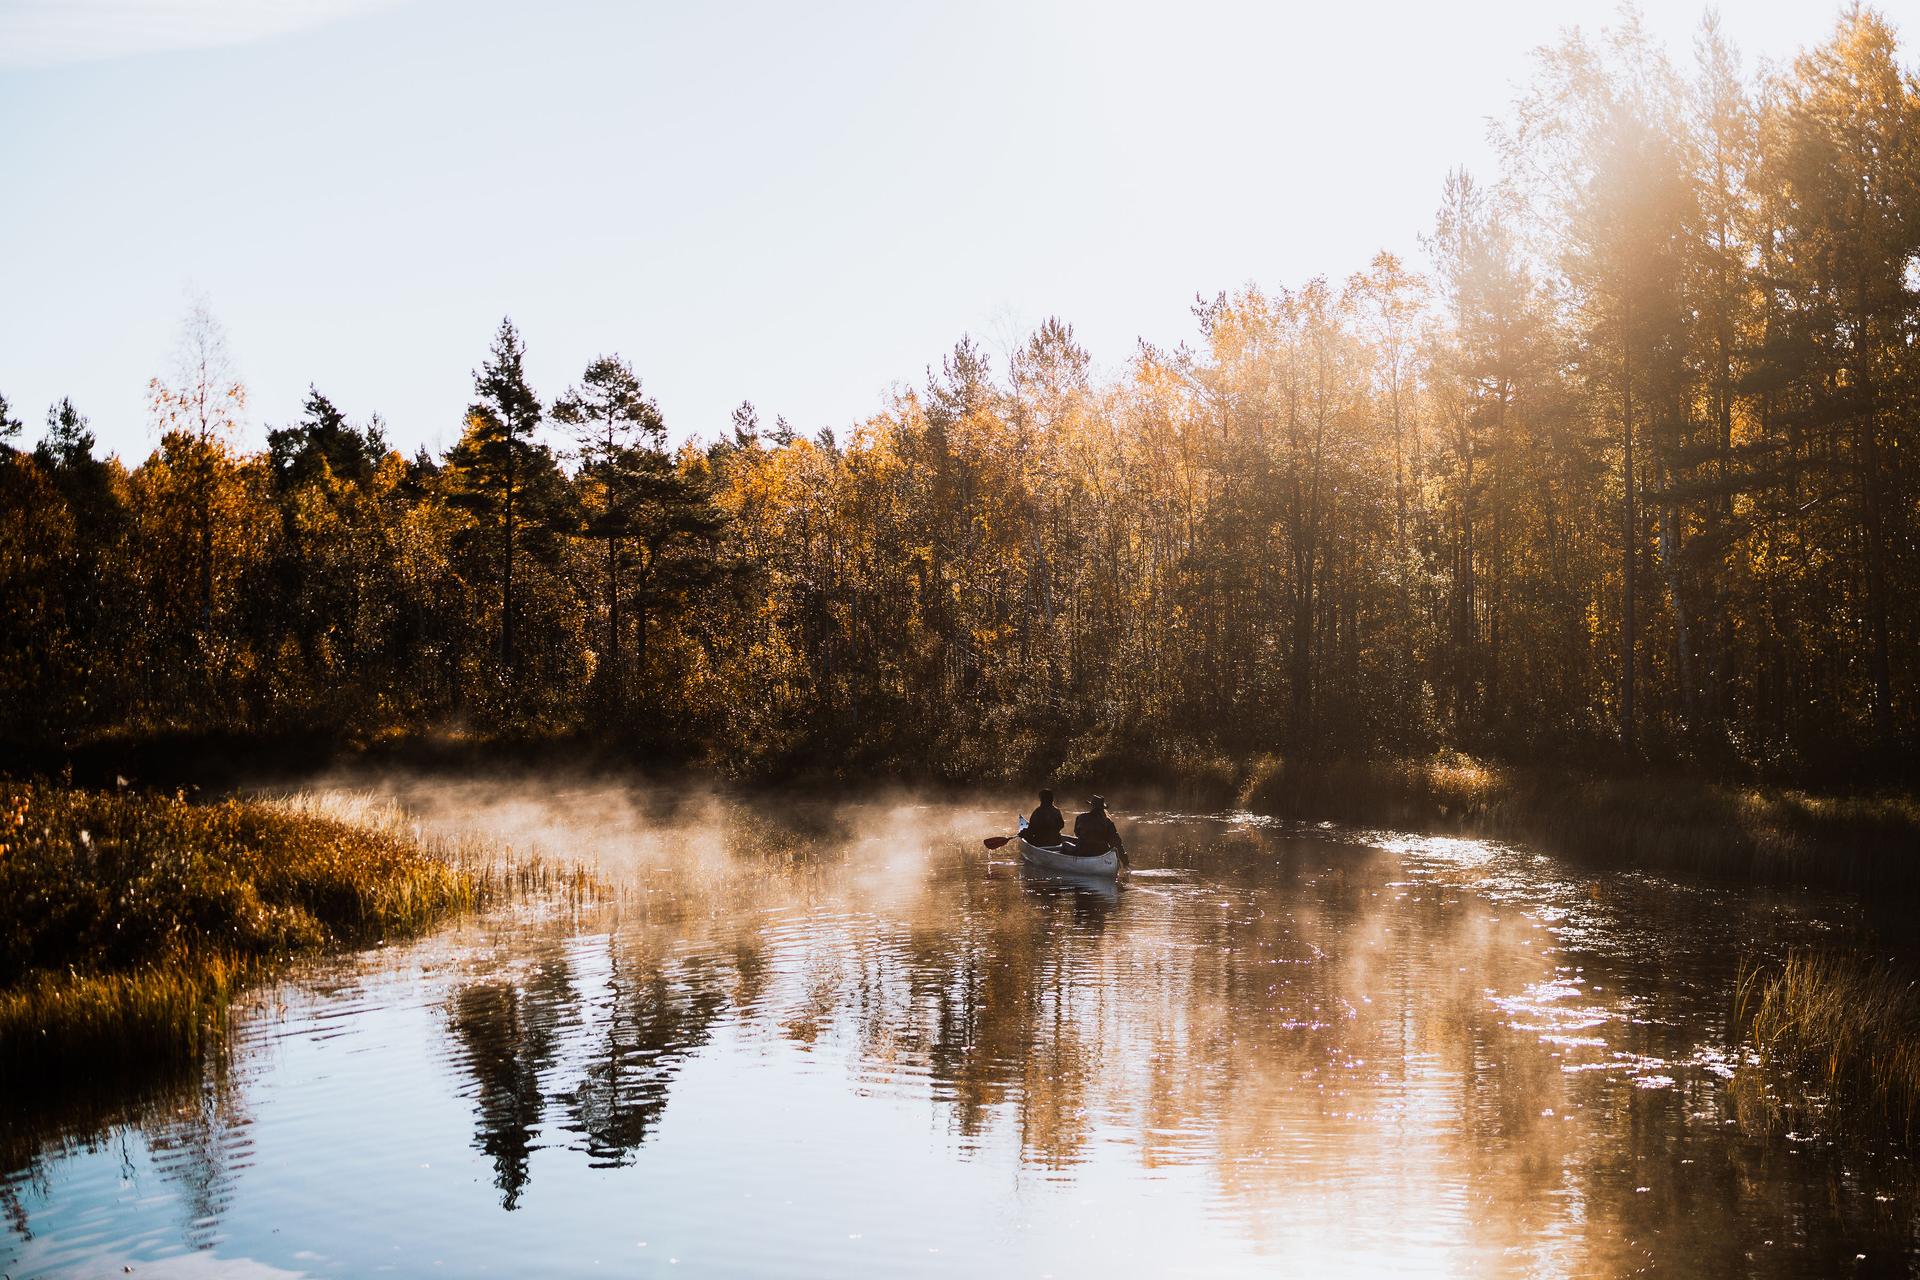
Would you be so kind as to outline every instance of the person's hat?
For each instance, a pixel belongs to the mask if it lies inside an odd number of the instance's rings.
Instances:
[[[1090,807],[1096,809],[1103,809],[1107,806],[1105,798],[1099,795],[1093,795],[1090,800]]]

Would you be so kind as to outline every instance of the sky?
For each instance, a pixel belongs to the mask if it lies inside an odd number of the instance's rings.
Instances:
[[[1494,169],[1486,124],[1508,112],[1538,48],[1572,25],[1591,32],[1620,20],[1611,1],[1481,0],[1471,3],[968,0],[958,3],[587,3],[582,0],[0,0],[0,390],[36,440],[50,402],[71,395],[108,450],[135,462],[158,442],[144,405],[148,378],[168,372],[181,317],[196,296],[222,321],[250,399],[243,445],[296,418],[311,383],[357,420],[378,411],[398,447],[443,449],[456,438],[477,367],[503,314],[522,329],[534,388],[550,403],[601,352],[630,359],[677,437],[718,434],[743,398],[805,430],[850,425],[881,409],[893,384],[918,384],[964,332],[998,353],[1051,314],[1068,320],[1103,369],[1121,368],[1141,339],[1167,347],[1194,336],[1193,298],[1253,282],[1269,287],[1358,271],[1382,247],[1415,258],[1450,168]],[[1721,17],[1748,63],[1783,61],[1829,34],[1841,5],[1823,0],[1738,0]],[[1644,23],[1685,60],[1703,9],[1677,2],[1648,9]],[[1886,4],[1910,50],[1920,15]]]

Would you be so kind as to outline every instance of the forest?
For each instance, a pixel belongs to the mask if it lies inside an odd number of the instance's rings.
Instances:
[[[101,456],[80,398],[53,405],[37,438],[0,402],[0,732],[17,755],[48,761],[93,740],[205,734],[571,740],[763,778],[814,770],[985,779],[1203,758],[1404,759],[1453,750],[1481,758],[1836,784],[1896,780],[1920,739],[1920,83],[1887,19],[1862,7],[1790,64],[1750,72],[1709,19],[1689,60],[1674,61],[1634,26],[1549,47],[1497,134],[1499,172],[1447,176],[1417,262],[1383,253],[1353,273],[1199,295],[1187,342],[1139,348],[1105,374],[1060,318],[997,355],[967,336],[865,422],[806,432],[743,403],[728,424],[667,424],[629,359],[587,355],[572,388],[529,386],[523,335],[506,320],[479,361],[459,440],[441,456],[392,449],[379,416],[312,390],[299,420],[267,428],[263,452],[241,447],[248,395],[208,310],[188,315],[178,356],[149,388],[155,448],[143,461]]]

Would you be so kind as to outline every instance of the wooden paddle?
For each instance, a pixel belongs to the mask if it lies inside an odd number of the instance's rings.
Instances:
[[[1009,843],[1015,837],[1007,836],[988,837],[982,841],[984,846],[989,851],[998,849]]]

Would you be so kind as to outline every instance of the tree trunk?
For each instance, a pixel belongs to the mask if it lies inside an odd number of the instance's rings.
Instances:
[[[634,663],[638,696],[644,700],[647,687],[648,630],[650,610],[648,600],[650,584],[652,552],[649,552],[646,563],[642,565],[632,610],[636,635]],[[831,672],[824,681],[831,697]]]
[[[620,642],[618,555],[618,537],[610,535],[608,539],[608,608],[609,620],[608,671],[610,698],[616,711],[623,708],[623,674],[619,658]]]
[[[199,475],[197,511],[198,518],[200,609],[199,626],[203,636],[210,634],[213,608],[213,549],[211,499],[212,475],[212,449],[210,443],[203,439],[200,446],[197,470]]]
[[[506,476],[503,518],[502,615],[501,622],[501,662],[511,683],[513,671],[513,570],[515,554],[515,513],[514,502],[516,485],[515,462],[511,430],[508,426]]]
[[[1458,552],[1456,615],[1454,621],[1456,655],[1455,684],[1455,730],[1472,718],[1476,661],[1476,612],[1474,450],[1469,426],[1464,416],[1460,428],[1460,449],[1463,465],[1463,480],[1460,509],[1460,541]]]
[[[1631,341],[1623,335],[1621,394],[1623,425],[1623,587],[1622,600],[1620,737],[1623,746],[1631,751],[1634,741],[1636,527],[1634,453],[1631,377]]]

